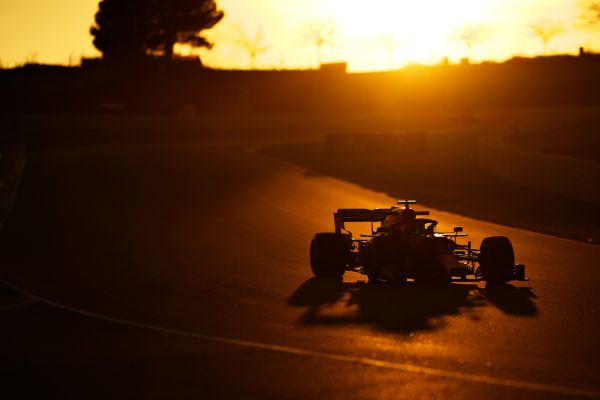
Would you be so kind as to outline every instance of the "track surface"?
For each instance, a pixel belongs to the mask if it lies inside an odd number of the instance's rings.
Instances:
[[[347,273],[343,283],[312,280],[307,257],[308,244],[314,232],[331,230],[333,209],[344,207],[383,207],[395,200],[331,178],[315,176],[234,145],[215,146],[187,145],[37,148],[30,151],[16,203],[0,237],[0,276],[30,294],[5,286],[0,292],[0,349],[2,388],[19,398],[265,398],[388,399],[508,398],[539,399],[586,397],[600,398],[600,326],[597,318],[600,307],[600,247],[503,227],[433,210],[443,228],[463,224],[476,245],[485,235],[506,235],[513,239],[518,261],[526,264],[532,281],[487,289],[483,283],[456,284],[446,288],[369,286],[361,275]]]

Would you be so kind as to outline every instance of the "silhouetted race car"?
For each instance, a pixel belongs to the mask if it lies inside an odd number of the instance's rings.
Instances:
[[[311,269],[316,277],[341,278],[346,270],[368,275],[369,281],[381,281],[404,283],[410,279],[417,282],[446,283],[456,280],[482,280],[488,283],[503,283],[513,280],[526,281],[524,264],[516,264],[512,244],[508,238],[501,236],[488,237],[483,240],[479,249],[472,248],[470,240],[467,244],[458,244],[458,238],[468,236],[462,233],[463,227],[455,227],[451,233],[439,233],[435,231],[438,221],[420,216],[429,216],[429,211],[416,211],[410,207],[414,200],[397,201],[402,207],[396,206],[386,209],[339,209],[334,214],[335,233],[317,233],[312,240],[310,248],[310,257]],[[371,224],[371,234],[355,238],[344,224],[351,222],[366,222]]]

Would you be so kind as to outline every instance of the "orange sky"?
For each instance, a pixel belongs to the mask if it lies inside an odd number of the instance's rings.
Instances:
[[[473,47],[471,56],[475,61],[487,59],[502,60],[514,55],[534,55],[542,52],[541,42],[530,34],[529,24],[545,19],[561,24],[565,31],[550,42],[549,52],[574,53],[579,46],[600,47],[600,36],[579,31],[575,26],[579,12],[577,0],[421,0],[371,0],[367,2],[354,0],[218,0],[219,5],[228,15],[209,35],[217,45],[211,52],[200,51],[207,66],[230,68],[249,68],[249,56],[236,43],[240,28],[253,38],[257,28],[262,27],[268,51],[258,56],[256,65],[260,68],[311,67],[317,63],[316,47],[308,43],[305,36],[308,25],[317,21],[331,21],[335,27],[334,45],[323,47],[323,61],[348,60],[350,71],[364,71],[396,68],[407,63],[437,63],[446,56],[456,62],[467,55],[466,46],[455,38],[457,30],[466,24],[477,27],[484,26],[484,39]],[[27,60],[63,64],[77,61],[81,55],[96,55],[88,31],[99,0],[0,0],[0,60],[4,66],[11,66]],[[190,50],[179,49],[186,54]]]

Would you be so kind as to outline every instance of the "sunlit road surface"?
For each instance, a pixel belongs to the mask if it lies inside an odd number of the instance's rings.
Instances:
[[[507,235],[513,240],[518,262],[526,264],[530,281],[487,289],[483,283],[454,284],[450,287],[399,287],[367,284],[365,277],[347,272],[343,284],[311,279],[307,248],[313,233],[332,230],[332,210],[343,207],[387,207],[396,200],[331,178],[314,176],[300,169],[247,151],[243,146],[144,146],[31,149],[13,210],[0,236],[0,276],[6,280],[1,297],[8,306],[0,307],[0,368],[3,392],[22,398],[80,398],[399,399],[511,399],[600,398],[600,267],[600,247],[504,227],[432,210],[444,229],[463,224],[476,245],[487,235]]]

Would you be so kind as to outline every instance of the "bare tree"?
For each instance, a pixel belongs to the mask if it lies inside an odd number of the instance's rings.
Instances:
[[[532,35],[540,39],[543,45],[543,55],[547,54],[548,46],[549,42],[555,37],[560,34],[564,32],[563,26],[557,23],[547,20],[542,20],[530,25]]]
[[[75,53],[70,53],[68,57],[68,66],[72,67],[77,65],[76,58],[74,54]]]
[[[582,12],[580,15],[580,19],[584,28],[591,30],[600,30],[600,0],[586,0],[580,3],[580,7],[582,8]]]
[[[335,23],[331,18],[330,20],[318,21],[308,24],[304,30],[304,37],[307,42],[315,46],[317,58],[317,67],[321,65],[322,61],[322,50],[325,45],[334,46],[333,38],[335,34]]]
[[[235,43],[246,51],[249,57],[249,64],[251,69],[255,69],[256,65],[256,60],[257,56],[266,52],[269,50],[270,46],[265,44],[265,38],[262,27],[258,27],[255,31],[253,36],[248,35],[243,29],[238,26],[237,25],[236,30],[238,36]]]
[[[406,42],[399,40],[395,39],[391,34],[387,33],[382,36],[383,41],[387,53],[388,63],[388,69],[391,70],[394,68],[396,50]]]
[[[29,52],[26,57],[25,62],[25,64],[37,64],[38,62],[38,53],[36,52]]]
[[[478,44],[488,39],[488,30],[484,26],[480,25],[475,25],[467,23],[455,30],[454,36],[457,40],[462,42],[467,49],[467,59],[469,60],[472,58],[473,48]]]
[[[286,69],[286,60],[284,55],[282,54],[280,54],[279,59],[279,69]]]

